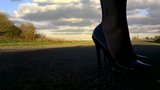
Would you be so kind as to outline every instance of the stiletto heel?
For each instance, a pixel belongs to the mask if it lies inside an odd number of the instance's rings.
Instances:
[[[94,39],[93,39],[95,43],[97,55],[97,58],[98,70],[101,71],[101,54],[100,47],[96,40]]]
[[[103,59],[105,64],[107,64],[107,60],[105,59],[107,59],[106,54],[107,54],[105,50],[103,48]]]
[[[109,63],[111,62],[106,60],[108,59],[109,60],[108,58],[110,57],[107,51],[105,50],[107,50],[107,46],[106,45],[108,44],[105,43],[105,39],[104,35],[100,35],[104,33],[100,32],[101,31],[103,31],[99,29],[101,29],[99,24],[95,29],[93,34],[92,37],[93,40],[95,44],[97,55],[97,60],[98,70],[101,71],[102,65],[101,66],[102,63],[101,58],[102,60],[101,56],[103,55],[103,58],[104,64],[107,64],[107,62]],[[100,54],[103,53],[102,55]],[[101,51],[102,49],[102,53]]]

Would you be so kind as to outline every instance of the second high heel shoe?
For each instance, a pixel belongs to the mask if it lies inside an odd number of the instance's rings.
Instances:
[[[144,69],[151,68],[152,65],[142,62],[143,61],[147,60],[147,57],[139,55],[136,56],[137,60],[131,61],[133,62],[128,63],[128,65],[123,65],[116,61],[111,55],[108,49],[106,40],[105,39],[104,32],[103,34],[103,29],[101,28],[101,24],[99,24],[94,30],[92,36],[92,38],[95,44],[97,53],[97,59],[98,69],[101,70],[101,64],[102,66],[101,57],[101,50],[102,50],[104,62],[106,63],[106,56],[107,56],[109,64],[113,67],[112,68],[127,70],[140,69]]]

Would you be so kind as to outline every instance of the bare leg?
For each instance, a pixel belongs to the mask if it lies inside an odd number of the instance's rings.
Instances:
[[[102,11],[102,28],[105,34],[105,38],[106,38],[108,44],[108,48],[110,52],[114,59],[118,61],[120,63],[127,64],[127,63],[132,61],[136,59],[136,55],[133,50],[130,39],[129,34],[127,19],[126,14],[126,10],[127,0],[99,0],[101,1]]]

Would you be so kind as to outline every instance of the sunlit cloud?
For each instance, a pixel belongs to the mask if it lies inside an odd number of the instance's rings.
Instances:
[[[63,21],[71,23],[77,23],[83,21],[83,19],[81,18],[62,18],[61,21]]]

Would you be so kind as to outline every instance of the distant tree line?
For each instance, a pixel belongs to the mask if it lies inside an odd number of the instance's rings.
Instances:
[[[159,43],[160,43],[160,35],[158,36],[151,37],[139,38],[138,34],[137,36],[132,37],[132,41],[137,41],[135,42],[140,41],[153,41]]]
[[[0,39],[4,39],[2,38],[9,39],[20,39],[31,40],[35,40],[33,39],[37,38],[38,35],[35,33],[36,28],[32,23],[28,22],[23,23],[18,26],[17,26],[10,20],[9,19],[7,15],[8,14],[6,14],[2,12],[0,12]]]
[[[160,43],[160,36],[155,36],[154,41]]]
[[[156,36],[152,37],[145,37],[144,40],[149,41],[153,41],[159,43],[160,43],[160,36]]]

